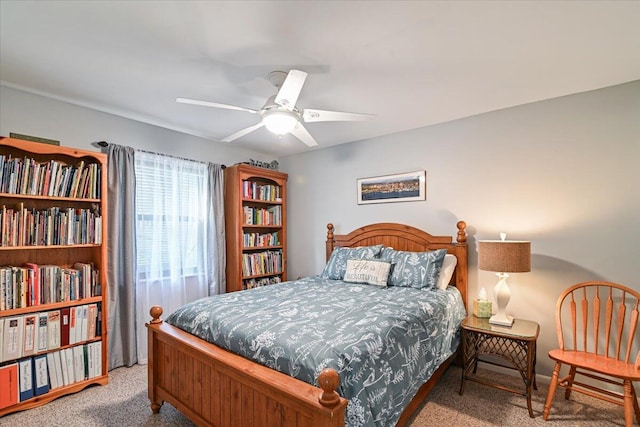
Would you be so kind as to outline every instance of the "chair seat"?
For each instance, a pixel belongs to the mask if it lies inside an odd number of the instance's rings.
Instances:
[[[615,377],[625,380],[640,381],[640,369],[636,369],[632,363],[627,363],[613,358],[586,352],[576,351],[566,351],[558,349],[549,351],[549,357],[564,364],[572,365],[598,373]]]

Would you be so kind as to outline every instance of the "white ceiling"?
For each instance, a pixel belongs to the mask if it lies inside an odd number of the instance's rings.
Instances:
[[[178,96],[259,109],[276,90],[265,77],[272,70],[300,69],[309,73],[297,107],[377,114],[373,121],[309,123],[306,127],[322,147],[403,131],[498,109],[604,87],[640,79],[640,2],[636,1],[513,1],[445,1],[198,1],[0,1],[0,79],[2,84],[217,141],[258,121],[256,116],[245,112],[225,110],[175,103]],[[279,156],[310,150],[291,135],[279,139],[262,129],[231,143]]]

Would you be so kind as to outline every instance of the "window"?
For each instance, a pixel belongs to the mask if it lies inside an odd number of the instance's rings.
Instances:
[[[206,206],[208,188],[207,167],[204,163],[155,154],[136,151],[135,157],[136,193],[136,247],[138,279],[149,283],[170,281],[181,282],[187,277],[206,274]]]

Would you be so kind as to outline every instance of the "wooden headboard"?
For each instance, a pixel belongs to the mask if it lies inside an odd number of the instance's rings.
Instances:
[[[377,223],[364,226],[344,235],[334,234],[334,226],[330,222],[327,226],[326,256],[328,260],[335,247],[344,247],[367,246],[380,244],[398,250],[420,252],[445,248],[449,254],[456,255],[458,262],[450,284],[456,286],[462,295],[463,302],[467,307],[468,271],[468,253],[466,235],[466,225],[465,221],[458,221],[457,226],[458,230],[455,242],[451,236],[434,236],[424,231],[408,225],[393,223]]]

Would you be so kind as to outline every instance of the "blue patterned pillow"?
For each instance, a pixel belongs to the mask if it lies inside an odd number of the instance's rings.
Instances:
[[[392,263],[393,267],[388,282],[388,286],[408,287],[432,289],[436,287],[441,267],[447,251],[446,249],[424,252],[420,252],[398,251],[391,248],[384,248],[379,259]]]
[[[347,247],[335,247],[320,277],[327,279],[340,280],[344,278],[347,266],[347,261],[350,259],[373,259],[378,258],[382,250],[382,245],[376,245],[372,246],[366,246],[349,248]]]

